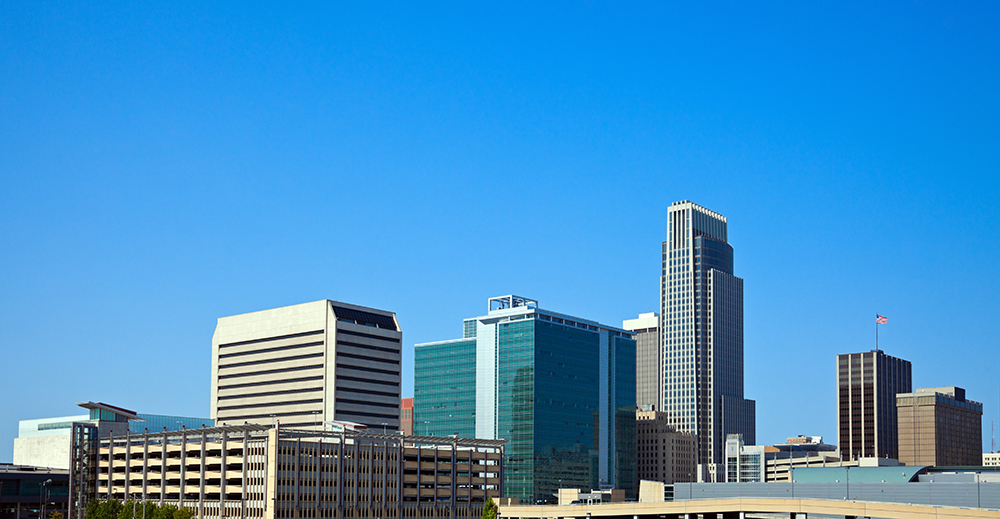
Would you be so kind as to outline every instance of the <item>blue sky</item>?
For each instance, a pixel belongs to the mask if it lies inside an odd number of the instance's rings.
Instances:
[[[488,297],[512,293],[538,299],[542,307],[612,324],[658,307],[659,254],[669,203],[687,198],[727,216],[737,275],[745,279],[746,396],[757,401],[757,442],[774,443],[796,434],[822,435],[835,443],[835,354],[872,349],[876,311],[890,318],[879,335],[883,350],[912,361],[915,387],[959,385],[984,405],[984,448],[989,448],[991,420],[1000,428],[1000,276],[997,272],[1000,116],[1000,6],[994,2],[794,3],[535,3],[479,7],[463,5],[161,5],[7,2],[0,6],[0,384],[0,461],[10,461],[18,420],[80,413],[77,401],[98,400],[147,413],[207,416],[209,407],[210,342],[217,317],[327,298],[396,311],[405,334],[404,394],[412,395],[412,344],[460,337],[462,318],[484,314]]]

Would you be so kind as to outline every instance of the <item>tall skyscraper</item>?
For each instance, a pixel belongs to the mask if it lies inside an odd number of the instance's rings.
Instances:
[[[838,444],[843,460],[853,460],[868,457],[899,459],[896,395],[902,393],[910,393],[912,389],[911,378],[912,367],[909,361],[890,356],[878,349],[867,352],[837,355],[838,377]]]
[[[245,422],[269,424],[273,422],[301,427],[321,427],[324,420],[360,423],[373,429],[395,431],[400,428],[400,380],[401,330],[392,312],[327,300],[314,302],[219,318],[212,343],[211,416],[218,426],[241,424]]]
[[[725,461],[725,442],[727,434],[742,434],[746,443],[755,444],[755,402],[744,398],[743,355],[743,280],[734,276],[732,246],[727,243],[727,218],[689,201],[674,202],[668,209],[667,239],[663,244],[661,284],[661,329],[664,376],[660,410],[670,414],[670,426],[698,436],[697,457],[704,478],[715,480]]]
[[[661,398],[663,374],[662,363],[663,350],[660,346],[659,323],[659,317],[656,312],[640,314],[637,319],[623,320],[623,328],[635,334],[636,344],[636,401],[637,409],[648,411],[656,411],[661,404]]]
[[[506,496],[532,501],[553,501],[558,488],[597,488],[606,484],[636,495],[635,385],[636,363],[635,340],[630,332],[591,321],[538,308],[536,301],[516,296],[490,298],[487,315],[463,320],[463,339],[415,345],[414,427],[416,435],[449,435],[473,429],[478,439],[506,439],[504,476]]]
[[[901,393],[896,396],[899,436],[899,461],[908,465],[959,466],[980,465],[982,458],[982,403],[966,399],[964,388],[952,387],[922,388],[910,393]]]

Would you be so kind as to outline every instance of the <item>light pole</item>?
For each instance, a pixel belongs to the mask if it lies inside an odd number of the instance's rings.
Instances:
[[[41,502],[40,511],[41,514],[40,519],[45,519],[45,508],[47,504],[47,498],[46,494],[48,485],[50,485],[53,481],[52,479],[48,479],[40,484],[41,488],[40,497]]]
[[[380,424],[383,426],[383,434],[386,434],[387,423],[384,422]]]

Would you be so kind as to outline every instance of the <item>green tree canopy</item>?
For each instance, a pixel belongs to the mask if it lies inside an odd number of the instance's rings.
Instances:
[[[482,514],[481,519],[496,519],[497,517],[498,508],[496,504],[490,496],[484,506]]]

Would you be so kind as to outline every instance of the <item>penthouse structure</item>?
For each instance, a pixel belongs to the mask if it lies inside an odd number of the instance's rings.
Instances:
[[[98,439],[88,424],[76,424],[74,434],[76,459],[70,473],[71,517],[78,518],[91,498],[124,500],[130,498],[191,508],[197,518],[277,519],[282,518],[480,518],[485,500],[501,496],[503,441],[416,437],[341,428],[335,432],[252,424],[158,433],[127,434]]]
[[[558,488],[598,488],[612,486],[634,496],[636,488],[635,397],[636,354],[634,336],[626,330],[539,308],[536,300],[510,295],[489,299],[487,315],[463,320],[463,339],[415,345],[414,430],[419,435],[445,436],[473,431],[477,438],[509,440],[505,453],[505,496],[535,502],[554,502]]]
[[[400,370],[402,334],[394,313],[330,300],[302,304],[220,318],[212,339],[211,416],[219,426],[249,423],[280,424],[301,427],[322,428],[325,421],[360,423],[377,430],[396,431],[400,426]]]

